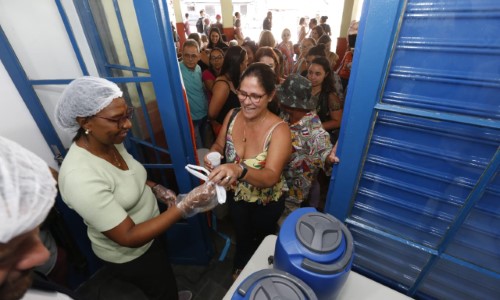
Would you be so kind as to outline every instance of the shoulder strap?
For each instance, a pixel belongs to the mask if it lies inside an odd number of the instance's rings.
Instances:
[[[276,127],[282,124],[286,124],[286,122],[285,121],[281,121],[273,125],[269,131],[264,144],[264,151],[266,150],[270,141],[272,134]]]
[[[234,108],[231,115],[229,120],[228,121],[226,129],[226,139],[227,137],[230,125],[237,114],[240,110],[240,108]],[[224,143],[223,155],[226,156],[226,154],[227,142]]]
[[[240,108],[234,108],[231,115],[229,120],[228,121],[227,127],[226,130],[226,135],[227,133],[230,125],[239,111],[240,111]]]

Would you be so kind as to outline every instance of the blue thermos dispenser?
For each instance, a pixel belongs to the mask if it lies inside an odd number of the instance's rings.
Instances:
[[[278,235],[274,256],[274,268],[291,274],[303,280],[315,293],[319,299],[335,299],[347,279],[352,265],[354,250],[353,238],[347,227],[341,222],[331,215],[319,212],[315,208],[307,207],[295,210],[284,221]]]

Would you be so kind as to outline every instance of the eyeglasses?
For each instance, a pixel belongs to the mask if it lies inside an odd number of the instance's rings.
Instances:
[[[217,56],[213,56],[209,58],[212,60],[222,60],[224,57],[221,55]]]
[[[265,94],[261,95],[253,94],[248,94],[245,92],[238,90],[237,89],[236,93],[239,100],[241,102],[245,101],[248,97],[250,100],[250,101],[256,104],[258,104],[262,98],[263,97],[267,95]]]
[[[198,58],[198,54],[192,54],[184,53],[183,56],[185,59],[196,59]]]
[[[117,118],[110,118],[96,115],[93,117],[95,117],[107,120],[113,122],[117,123],[117,127],[120,128],[122,128],[124,124],[125,124],[127,120],[132,120],[134,111],[134,108],[132,107],[128,107],[124,116]]]

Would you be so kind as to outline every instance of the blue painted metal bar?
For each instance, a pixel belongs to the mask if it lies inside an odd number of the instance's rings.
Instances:
[[[375,164],[382,165],[388,168],[399,170],[404,173],[413,174],[421,177],[446,183],[450,185],[455,185],[462,186],[467,188],[471,188],[475,182],[464,178],[458,179],[452,175],[435,172],[433,172],[425,168],[424,168],[410,164],[403,163],[399,161],[395,161],[384,157],[377,157],[370,154],[365,161]]]
[[[119,5],[117,0],[113,0],[113,4],[115,12],[118,22],[120,30],[121,35],[123,40],[130,66],[134,69],[136,67],[132,52],[130,46],[130,44],[121,13]],[[139,100],[143,109],[143,115],[146,121],[145,123],[148,133],[153,145],[157,145],[152,125],[151,119],[147,111],[147,107],[146,102],[144,98],[141,85],[138,83],[135,84],[137,91]],[[161,158],[158,152],[155,150],[155,157],[158,162],[160,162]],[[132,70],[133,76],[137,76],[137,72]]]
[[[340,220],[345,220],[350,210],[359,175],[367,149],[367,141],[371,133],[375,115],[372,109],[379,100],[382,87],[379,84],[381,78],[385,78],[388,71],[388,62],[391,55],[396,35],[396,29],[400,20],[404,1],[377,1],[365,0],[363,7],[353,62],[343,115],[341,127],[341,133],[339,138],[337,154],[341,160],[339,164],[334,167],[326,204],[325,211],[333,215]],[[370,22],[373,22],[379,26],[365,26]],[[349,161],[349,164],[343,164],[342,161]],[[379,20],[386,20],[381,24]],[[343,174],[339,178],[337,174]],[[348,138],[348,143],[344,142]]]
[[[404,294],[408,295],[408,291],[406,286],[403,285],[397,281],[381,275],[371,270],[355,264],[354,262],[352,268],[352,269],[358,273],[366,277],[371,278],[375,280],[380,283],[381,283],[398,291]]]
[[[401,67],[393,67],[388,77],[406,79],[414,81],[427,81],[439,83],[446,83],[456,85],[466,85],[482,87],[496,88],[500,88],[500,81],[495,78],[480,78],[474,77],[469,74],[465,74],[456,75],[454,74],[440,73],[434,70],[419,70],[415,68],[411,70]]]
[[[133,0],[143,41],[148,62],[154,89],[157,97],[158,107],[161,116],[163,128],[169,133],[169,141],[174,145],[170,150],[178,185],[181,193],[188,192],[200,183],[183,169],[185,165],[194,163],[194,146],[191,140],[189,126],[187,122],[187,111],[183,101],[183,93],[180,72],[177,64],[171,64],[177,60],[176,51],[172,41],[166,39],[172,35],[170,31],[164,32],[165,23],[170,23],[166,7],[160,7],[157,1]]]
[[[458,259],[445,253],[441,255],[441,258],[452,262],[458,265],[463,266],[476,271],[479,273],[485,274],[497,280],[500,280],[500,274],[487,269],[483,268],[479,266],[460,259]]]
[[[500,147],[499,147],[492,159],[490,164],[484,171],[476,185],[472,190],[462,207],[460,212],[455,220],[450,226],[447,233],[439,246],[438,251],[440,257],[443,254],[454,238],[469,214],[483,194],[487,186],[496,175],[500,164]],[[438,260],[435,256],[425,266],[420,273],[414,284],[410,290],[412,294],[416,292],[430,272],[433,266]],[[479,271],[483,270],[482,268],[478,269],[480,267],[474,268]]]
[[[403,114],[435,119],[448,121],[458,123],[467,124],[489,128],[500,129],[500,122],[494,120],[467,116],[457,114],[453,114],[440,111],[436,111],[424,110],[406,107],[385,104],[381,103],[377,103],[375,106],[375,109],[379,110],[395,112]]]
[[[473,189],[465,201],[465,205],[463,206],[459,216],[451,226],[448,230],[448,232],[440,247],[439,251],[444,252],[451,241],[455,236],[467,217],[474,206],[481,197],[486,189],[486,187],[492,179],[496,176],[500,162],[500,146],[491,161],[490,165],[486,168]]]
[[[50,80],[30,80],[29,82],[33,85],[65,85],[70,83],[70,82],[75,79],[54,79]]]
[[[138,144],[141,144],[153,149],[160,152],[170,155],[170,151],[169,151],[166,149],[165,148],[154,145],[151,143],[131,136],[129,139]]]
[[[363,229],[369,232],[375,233],[377,236],[381,236],[389,239],[412,247],[423,251],[432,255],[438,255],[438,251],[432,248],[424,246],[420,244],[412,242],[408,240],[392,234],[366,225],[349,218],[345,220],[346,223]]]
[[[80,18],[79,18],[83,28],[83,30],[89,44],[94,61],[100,77],[108,77],[112,76],[111,72],[105,66],[107,60],[103,46],[95,24],[93,15],[88,0],[73,0],[73,3]]]
[[[428,189],[422,188],[421,186],[410,184],[404,181],[389,179],[381,175],[369,172],[365,172],[362,176],[363,179],[372,181],[382,185],[388,186],[405,192],[430,198],[434,201],[455,206],[461,205],[461,201],[458,197],[451,195],[445,196],[435,191]]]
[[[128,60],[129,58],[129,63],[131,67],[135,67],[135,64],[133,56],[128,38],[121,13],[117,0],[113,0],[113,4],[118,23],[120,30],[121,35],[124,43],[127,56]]]
[[[114,69],[124,70],[128,71],[132,71],[141,73],[145,73],[149,74],[149,69],[142,68],[136,67],[127,66],[114,64],[106,64],[106,67]]]
[[[80,50],[77,42],[76,41],[72,28],[66,13],[63,6],[61,2],[61,0],[55,0],[57,7],[64,25],[73,48],[81,69],[84,76],[85,75],[89,75],[86,65]]]
[[[217,221],[217,217],[216,219],[215,214],[212,214],[212,223],[213,229],[221,238],[225,240],[225,243],[223,248],[219,256],[219,259],[217,259],[221,262],[224,261],[225,257],[226,257],[230,247],[231,243],[231,238],[227,235],[219,231],[217,231],[217,225],[216,227]]]
[[[144,167],[148,169],[171,169],[173,168],[173,164],[143,164]]]
[[[0,26],[0,59],[29,110],[33,118],[45,140],[50,147],[56,157],[65,156],[66,151],[45,110],[28,78],[6,36],[1,25]]]
[[[151,77],[104,77],[108,80],[117,83],[143,82],[149,82],[151,81]],[[73,79],[53,79],[51,80],[30,80],[31,85],[62,85],[69,84]]]

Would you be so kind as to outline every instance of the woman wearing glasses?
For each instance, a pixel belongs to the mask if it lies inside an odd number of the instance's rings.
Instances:
[[[268,105],[273,99],[275,92],[276,73],[267,65],[262,63],[254,63],[247,68],[242,75],[237,94],[241,108],[230,111],[226,116],[220,133],[210,151],[218,152],[226,158],[226,163],[212,170],[210,163],[205,156],[204,162],[206,167],[212,171],[208,178],[214,182],[234,189],[234,199],[229,201],[229,208],[236,234],[236,251],[234,259],[234,276],[238,275],[265,236],[276,233],[276,223],[284,208],[284,200],[282,196],[282,192],[285,182],[282,171],[288,161],[291,154],[291,134],[288,126],[282,119],[268,111]]]
[[[89,76],[76,79],[66,87],[56,107],[55,119],[58,126],[67,131],[76,134],[61,167],[58,179],[63,200],[84,219],[94,253],[103,260],[113,275],[122,280],[133,284],[143,291],[150,299],[178,299],[178,293],[175,278],[165,253],[164,246],[158,236],[183,217],[193,213],[192,206],[206,204],[203,197],[198,197],[198,203],[182,201],[175,205],[176,196],[173,192],[148,180],[145,168],[128,153],[122,143],[132,126],[133,109],[128,107],[118,86],[107,80]],[[166,211],[160,214],[157,199],[166,203],[169,207]]]
[[[210,51],[209,58],[209,65],[208,69],[204,70],[202,74],[202,80],[207,92],[208,103],[210,103],[211,98],[214,84],[216,79],[220,74],[224,59],[224,53],[222,49],[218,48],[215,48]]]

